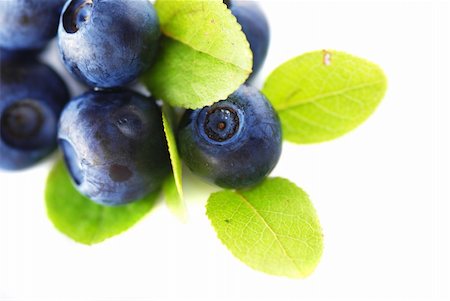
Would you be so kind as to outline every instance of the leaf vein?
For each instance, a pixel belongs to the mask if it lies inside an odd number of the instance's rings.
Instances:
[[[322,129],[331,133],[333,133],[337,132],[333,129],[329,127],[323,125],[319,123],[313,121],[305,117],[300,113],[299,112],[290,110],[290,111],[283,112],[286,114],[287,113],[292,115],[300,120],[300,122],[306,123],[307,124],[313,127],[317,127]]]
[[[220,58],[200,49],[196,48],[189,44],[163,30],[162,31],[166,37],[171,39],[176,42],[180,43],[193,50],[197,52],[208,56],[220,62],[225,63],[225,64],[239,69],[245,72],[246,73],[251,73],[253,68],[247,69],[223,58]]]
[[[280,112],[302,106],[309,103],[337,96],[346,95],[345,93],[351,92],[362,89],[375,86],[382,83],[384,81],[380,80],[375,82],[367,83],[362,84],[351,87],[349,87],[334,91],[322,94],[312,97],[304,99],[300,99],[301,103],[298,99],[295,103],[291,103],[296,99],[293,100],[294,96],[301,90],[301,88],[297,89],[291,93],[287,100],[284,105],[276,105],[277,111]]]
[[[236,191],[236,193],[247,207],[251,209],[254,213],[263,223],[272,235],[274,237],[274,241],[276,241],[282,250],[284,254],[292,263],[295,268],[301,273],[302,270],[298,265],[294,259],[288,252],[286,248],[276,233],[256,209],[240,192]]]

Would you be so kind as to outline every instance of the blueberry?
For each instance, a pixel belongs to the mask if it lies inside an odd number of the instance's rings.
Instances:
[[[107,88],[123,86],[133,81],[145,70],[149,67],[156,53],[160,33],[159,20],[155,10],[149,0],[70,0],[64,6],[58,31],[59,46],[62,57],[66,67],[71,73],[92,87]]]
[[[256,88],[242,86],[227,99],[216,103],[209,107],[193,111],[187,110],[180,123],[177,136],[181,157],[192,172],[225,188],[243,188],[252,186],[258,183],[271,172],[278,162],[281,152],[282,139],[280,123],[277,115],[270,103]]]
[[[66,0],[0,0],[0,48],[11,50],[26,50],[43,48],[56,34],[58,26],[58,22],[61,10]]]
[[[38,50],[12,50],[4,49],[0,48],[0,67],[4,64],[10,63],[13,62],[28,62],[35,61],[40,51]]]
[[[236,18],[248,40],[253,54],[253,71],[252,76],[255,76],[261,68],[266,58],[270,41],[270,31],[268,22],[266,16],[256,1],[225,0],[224,2],[230,9],[232,13]]]
[[[162,126],[161,112],[154,100],[128,90],[117,90],[115,91],[90,91],[70,101],[63,111],[59,124],[58,137],[59,145],[63,152],[66,164],[76,187],[80,192],[97,203],[105,205],[119,205],[129,203],[138,199],[159,188],[170,168],[167,146]]]
[[[0,168],[8,170],[17,170],[29,167],[46,156],[56,148],[56,140],[57,124],[61,110],[70,97],[65,84],[62,80],[50,67],[34,61],[20,63],[14,62],[3,63],[0,78]]]

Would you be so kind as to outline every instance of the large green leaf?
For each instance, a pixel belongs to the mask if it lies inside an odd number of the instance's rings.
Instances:
[[[158,197],[159,192],[152,193],[142,200],[131,204],[118,207],[110,207],[98,205],[80,194],[74,187],[63,161],[58,161],[53,168],[47,180],[45,195],[47,211],[49,217],[57,229],[74,240],[81,243],[89,245],[101,242],[128,229],[136,223],[152,209]]]
[[[207,204],[207,214],[220,239],[235,256],[251,267],[270,274],[295,278],[305,277],[312,273],[321,258],[322,250],[322,231],[315,211],[306,193],[288,180],[280,178],[267,179],[258,186],[249,190],[237,191],[227,190],[211,194]]]
[[[376,65],[368,61],[343,52],[335,51],[315,51],[297,57],[281,65],[268,77],[263,88],[263,92],[271,102],[279,114],[282,124],[284,138],[289,141],[297,143],[315,143],[334,139],[354,129],[368,118],[376,108],[384,96],[387,85],[387,80],[382,70]]]
[[[190,108],[199,108],[227,98],[233,92],[247,79],[252,69],[252,54],[247,40],[235,18],[221,0],[156,0],[155,7],[159,16],[163,36],[160,42],[160,50],[153,66],[142,78],[143,81],[151,91],[153,95],[175,106]]]
[[[166,202],[169,208],[180,220],[185,221],[186,219],[186,207],[183,199],[182,182],[182,164],[178,152],[174,130],[175,126],[173,110],[166,104],[163,107],[163,125],[170,155],[172,169],[173,173],[165,180],[163,187]]]

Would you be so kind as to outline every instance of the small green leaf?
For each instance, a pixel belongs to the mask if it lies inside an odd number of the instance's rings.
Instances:
[[[163,121],[164,129],[168,145],[173,173],[164,181],[163,189],[167,205],[173,213],[183,221],[186,221],[186,208],[183,200],[182,181],[182,166],[177,147],[174,132],[174,113],[168,105],[163,105]]]
[[[57,229],[77,242],[88,245],[96,244],[116,235],[128,229],[148,213],[153,207],[158,197],[159,192],[155,192],[151,194],[144,199],[131,204],[118,207],[110,207],[98,205],[80,194],[74,187],[63,161],[59,160],[55,165],[51,171],[47,180],[45,195],[47,211],[48,216]]]
[[[384,96],[387,88],[387,80],[382,70],[376,65],[366,60],[338,51],[315,51],[297,57],[281,65],[268,77],[262,90],[278,112],[281,120],[284,138],[289,141],[296,143],[316,143],[334,139],[354,129],[366,120],[374,111]]]
[[[163,190],[167,206],[174,215],[182,222],[187,222],[187,212],[186,207],[184,201],[182,197],[178,192],[174,175],[173,174],[166,178],[163,184]]]
[[[207,204],[207,214],[220,239],[236,257],[254,269],[270,274],[295,278],[306,277],[314,271],[320,259],[323,247],[321,227],[315,211],[306,193],[288,180],[280,178],[272,178],[249,190],[237,191],[226,190],[211,194]]]
[[[163,36],[160,42],[160,49],[154,65],[142,78],[143,81],[155,97],[162,99],[172,105],[187,108],[200,108],[226,98],[245,82],[252,70],[252,54],[247,40],[235,18],[227,8],[222,0],[156,0],[155,7],[159,16]]]

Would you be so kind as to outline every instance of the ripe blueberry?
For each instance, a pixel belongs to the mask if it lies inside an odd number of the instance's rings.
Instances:
[[[266,58],[269,46],[270,38],[270,31],[268,22],[266,17],[259,5],[254,1],[225,0],[224,3],[228,6],[232,13],[236,18],[238,22],[242,27],[242,30],[246,36],[253,54],[253,71],[252,76],[255,76],[261,68]]]
[[[16,63],[23,62],[27,62],[36,61],[38,55],[40,51],[38,50],[13,50],[1,49],[0,47],[0,67],[4,64],[8,64],[16,62]]]
[[[61,10],[66,0],[0,0],[0,48],[11,50],[26,50],[43,48],[56,34],[58,26],[58,22]]]
[[[70,97],[64,82],[49,66],[33,61],[19,63],[3,62],[0,79],[0,168],[8,170],[17,170],[29,167],[52,152],[56,146],[56,140],[57,124],[61,110]]]
[[[83,194],[97,203],[105,205],[121,205],[140,199],[149,193],[158,189],[170,169],[167,146],[163,131],[160,109],[154,101],[137,93],[126,90],[119,91],[90,91],[70,101],[63,111],[60,121],[58,133],[59,145],[63,152],[65,161],[77,189]]]
[[[277,115],[270,103],[255,87],[242,86],[225,100],[216,103],[211,106],[200,109],[194,111],[190,110],[185,113],[180,124],[177,136],[181,157],[192,172],[215,183],[223,188],[242,188],[251,186],[258,183],[271,172],[278,162],[281,152],[282,139],[280,123]]]
[[[159,20],[153,5],[147,0],[70,0],[64,6],[58,31],[59,46],[62,57],[66,67],[71,73],[90,86],[102,88],[109,88],[123,86],[133,81],[145,70],[149,67],[157,49],[157,44],[160,34]]]

